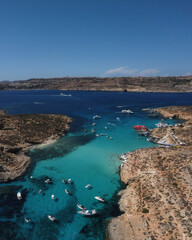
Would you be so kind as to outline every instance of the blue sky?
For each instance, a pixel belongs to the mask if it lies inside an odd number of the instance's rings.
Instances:
[[[19,80],[42,77],[46,78],[51,77],[78,76],[96,76],[100,77],[107,76],[151,76],[158,75],[162,76],[173,75],[192,75],[192,13],[191,15],[192,4],[192,0],[80,0],[0,0],[0,81],[5,80]]]

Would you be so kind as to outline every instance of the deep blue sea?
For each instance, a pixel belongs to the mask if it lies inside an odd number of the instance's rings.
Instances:
[[[73,240],[94,239],[101,240],[105,238],[105,228],[109,219],[120,214],[117,204],[118,200],[117,193],[125,186],[120,182],[119,173],[119,167],[121,163],[118,156],[122,153],[156,145],[147,141],[145,137],[139,137],[132,127],[138,124],[146,125],[150,129],[163,117],[157,115],[153,116],[141,110],[145,108],[152,108],[175,105],[192,105],[192,93],[136,93],[75,91],[37,90],[35,91],[6,91],[0,92],[0,109],[4,109],[10,114],[44,113],[49,114],[63,114],[73,118],[70,130],[67,135],[49,146],[34,149],[29,152],[32,159],[32,164],[25,176],[11,183],[0,184],[0,240]],[[77,214],[77,204],[81,204],[88,209],[96,209],[99,214],[94,217],[87,217]],[[97,201],[94,196],[102,196],[108,201],[104,204]],[[122,114],[121,109],[131,109],[135,114]],[[62,184],[62,178],[72,179],[73,184]],[[54,183],[49,185],[44,182],[47,177],[51,177]],[[48,219],[47,214],[56,217],[57,222],[53,222]],[[19,202],[16,195],[19,190],[23,197]],[[100,115],[102,119],[92,120],[94,115]],[[166,123],[175,123],[175,120],[165,119]],[[88,184],[93,185],[91,190],[84,188]],[[66,188],[72,193],[71,197],[65,193]],[[25,222],[24,217],[31,219],[30,223]],[[95,135],[100,133],[107,134],[99,137]],[[56,199],[50,198],[53,193]],[[90,132],[94,127],[95,133]],[[42,194],[38,193],[41,188]],[[91,125],[95,122],[96,126]]]

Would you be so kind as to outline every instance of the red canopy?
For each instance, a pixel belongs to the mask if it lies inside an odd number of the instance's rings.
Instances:
[[[147,129],[147,127],[142,125],[136,125],[138,126],[133,126],[134,129],[139,130],[143,129]]]

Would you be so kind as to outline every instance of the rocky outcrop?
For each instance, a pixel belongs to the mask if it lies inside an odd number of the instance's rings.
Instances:
[[[126,189],[119,193],[120,197],[119,206],[123,214],[120,216],[111,220],[108,226],[108,235],[110,239],[127,240],[132,240],[151,239],[149,240],[160,239],[187,240],[192,239],[192,202],[191,198],[192,194],[192,148],[191,133],[192,129],[191,120],[192,115],[191,113],[192,107],[185,108],[185,115],[182,107],[171,107],[155,110],[159,112],[168,114],[177,114],[178,117],[184,116],[188,121],[177,127],[173,127],[175,133],[184,141],[186,145],[182,147],[168,148],[159,148],[161,147],[142,149],[138,150],[129,154],[126,161],[123,166],[120,173],[121,179],[127,185]],[[163,138],[166,132],[169,127],[159,129],[159,137]]]
[[[71,119],[65,116],[61,115],[34,114],[14,115],[7,115],[4,111],[4,114],[0,114],[0,181],[5,181],[12,180],[22,175],[30,164],[31,160],[26,154],[29,149],[37,144],[48,143],[64,135],[69,129],[69,124],[71,121]]]
[[[108,78],[86,77],[82,78],[82,77],[77,78],[73,77],[56,78],[42,79],[31,79],[23,81],[5,82],[0,82],[0,90],[19,90],[24,89],[28,90],[35,89],[46,89],[69,90],[78,90],[101,91],[119,91],[142,92],[192,92],[192,76],[180,77],[122,77]]]

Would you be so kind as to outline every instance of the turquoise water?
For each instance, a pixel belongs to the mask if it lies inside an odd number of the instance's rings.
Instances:
[[[73,97],[60,97],[58,91],[37,91],[27,92],[22,92],[5,92],[0,97],[1,102],[0,108],[5,109],[10,113],[14,114],[21,113],[60,113],[70,115],[74,120],[70,132],[64,137],[60,139],[55,143],[48,146],[31,150],[30,153],[33,163],[25,176],[14,182],[0,185],[0,219],[1,223],[0,228],[0,239],[38,239],[42,240],[63,239],[67,240],[74,239],[104,239],[105,235],[105,229],[108,219],[119,214],[117,193],[124,187],[120,181],[119,176],[119,167],[121,163],[118,156],[122,153],[135,150],[139,148],[154,146],[143,137],[139,137],[132,126],[139,124],[145,125],[149,128],[155,127],[155,125],[161,118],[160,116],[150,117],[147,113],[142,111],[142,108],[170,105],[170,103],[180,104],[181,100],[187,104],[191,103],[191,94],[185,95],[176,95],[172,94],[166,95],[157,94],[156,96],[153,94],[114,93],[69,92]],[[88,209],[96,209],[98,212],[98,216],[90,218],[77,214],[78,209],[76,204],[81,204]],[[96,134],[104,133],[113,138],[111,140],[105,136],[96,137],[96,135],[90,132],[94,128]],[[104,204],[99,202],[93,197],[98,196],[104,197],[108,202]],[[136,113],[133,114],[122,114],[120,109],[130,109]],[[74,184],[65,184],[61,182],[63,178],[67,179],[71,178]],[[16,197],[17,191],[21,191],[23,196],[22,200],[18,201]],[[56,223],[50,221],[46,215],[51,215],[58,219]],[[48,177],[52,178],[53,184],[47,184],[43,181]],[[101,115],[101,119],[93,121],[93,116],[97,114]],[[27,224],[24,220],[24,216],[30,218],[31,222]],[[84,187],[88,184],[91,184],[93,188],[89,190]],[[73,194],[70,196],[65,193],[66,188]],[[51,194],[55,194],[55,200],[51,199]],[[174,123],[174,120],[167,120],[165,122]],[[41,188],[42,194],[37,193]],[[120,104],[125,107],[119,108]],[[91,125],[96,122],[96,126]],[[86,128],[87,132],[82,131]],[[104,129],[107,125],[108,129]]]

